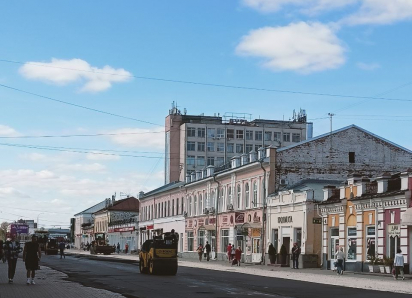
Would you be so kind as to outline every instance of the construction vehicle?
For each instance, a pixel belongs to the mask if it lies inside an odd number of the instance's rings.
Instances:
[[[48,255],[57,255],[58,253],[58,243],[57,239],[55,239],[51,238],[53,239],[48,239],[47,243],[45,245],[45,254]]]
[[[96,233],[95,235],[95,239],[91,244],[90,249],[90,253],[93,254],[97,254],[101,253],[105,255],[108,255],[115,252],[115,247],[108,244],[105,233]]]
[[[141,273],[150,273],[151,275],[158,274],[176,275],[178,268],[177,250],[178,246],[178,234],[173,232],[169,232],[156,236],[152,239],[145,241],[139,253],[139,268]]]

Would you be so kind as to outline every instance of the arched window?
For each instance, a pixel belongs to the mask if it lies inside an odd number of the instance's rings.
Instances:
[[[170,199],[167,203],[167,215],[169,218],[170,214]]]
[[[256,180],[253,185],[253,202],[252,207],[257,207],[258,199],[258,188]]]
[[[241,209],[242,208],[241,203],[241,187],[239,183],[237,186],[237,209]]]
[[[162,201],[161,206],[161,217],[164,217],[164,204]]]
[[[215,192],[213,189],[211,192],[210,202],[210,206],[211,208],[215,208],[216,207],[215,204]]]
[[[232,195],[232,188],[230,185],[228,188],[228,204],[233,204]]]
[[[177,198],[176,201],[176,215],[179,215],[179,198]]]
[[[182,196],[181,201],[181,212],[179,213],[183,214],[184,210],[184,199]]]
[[[197,207],[197,197],[195,194],[194,199],[194,215],[197,215],[198,210]]]
[[[203,214],[203,205],[202,196],[203,195],[199,194],[199,201],[198,210],[199,210],[198,214],[201,214],[199,215]]]
[[[188,215],[191,216],[192,216],[192,198],[190,195],[189,200],[188,211]]]
[[[245,185],[245,208],[249,208],[250,196],[249,185],[247,182]]]
[[[219,210],[217,211],[221,212],[223,211],[225,199],[224,192],[224,188],[222,187],[220,191],[219,204]]]

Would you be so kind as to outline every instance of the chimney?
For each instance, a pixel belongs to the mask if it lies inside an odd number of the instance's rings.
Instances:
[[[236,168],[240,166],[240,158],[239,156],[235,156],[231,158],[231,167],[232,169]]]
[[[140,199],[143,198],[144,194],[143,190],[142,192],[141,190],[138,195],[139,200]]]
[[[356,183],[361,180],[361,175],[356,173],[352,173],[354,174],[349,175],[347,179],[348,183],[348,185],[354,185]]]
[[[245,153],[241,155],[241,164],[242,166],[248,163],[249,158],[248,154]]]
[[[191,181],[191,176],[188,172],[188,174],[186,174],[186,183],[190,183]]]
[[[324,196],[323,197],[323,201],[327,201],[331,196],[332,198],[333,192],[336,188],[336,186],[328,185],[327,185],[323,187]]]
[[[111,205],[113,206],[115,202],[115,195],[112,195]]]
[[[203,179],[202,178],[202,171],[201,170],[197,170],[196,173],[196,181],[199,180]]]
[[[261,160],[265,158],[265,148],[261,147],[258,149],[258,160]]]
[[[390,173],[386,172],[381,175],[381,176],[376,178],[377,183],[378,187],[378,189],[377,193],[384,193],[387,191],[388,187],[388,182],[391,177]]]
[[[207,167],[207,177],[210,177],[214,175],[214,166],[210,165]]]
[[[256,161],[257,159],[257,155],[256,151],[251,151],[249,154],[249,160],[251,163]]]

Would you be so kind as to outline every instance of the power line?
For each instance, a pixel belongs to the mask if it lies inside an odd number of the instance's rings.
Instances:
[[[30,92],[17,88],[16,88],[2,84],[0,84],[0,88],[1,87],[27,94],[46,99],[63,104],[95,112],[107,115],[116,117],[135,121],[139,122],[153,125],[158,126],[164,126],[151,122],[137,119],[132,117],[124,116],[117,114],[109,112],[80,105],[53,98]]]
[[[130,135],[150,134],[155,133],[164,133],[164,131],[155,131],[151,132],[138,132],[132,133],[134,132],[128,133],[110,133],[90,134],[81,134],[61,135],[46,135],[32,136],[28,135],[22,136],[0,136],[1,139],[10,139],[39,138],[60,138],[81,137],[90,137],[109,136]]]
[[[28,211],[39,212],[45,213],[58,214],[69,214],[71,215],[72,213],[57,212],[47,211],[35,209],[28,209],[12,207],[2,206],[2,208],[12,209]]]
[[[3,59],[0,59],[0,62],[20,64],[28,64],[36,66],[68,70],[73,71],[88,72],[92,73],[126,77],[130,77],[138,79],[174,83],[195,85],[213,87],[245,90],[270,92],[283,93],[295,94],[300,95],[309,95],[331,97],[351,98],[362,99],[374,99],[379,100],[398,101],[411,102],[411,99],[406,99],[388,98],[372,96],[364,96],[350,95],[327,93],[323,93],[309,92],[288,90],[276,89],[253,87],[240,86],[236,85],[231,85],[212,83],[207,83],[194,81],[180,80],[160,78],[155,77],[141,76],[121,74],[102,72],[91,70],[77,69],[54,66],[38,63],[15,61]]]

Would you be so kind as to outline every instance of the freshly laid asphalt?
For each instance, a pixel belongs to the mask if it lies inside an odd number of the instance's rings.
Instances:
[[[138,262],[130,260],[95,260],[80,256],[66,256],[65,260],[55,256],[45,256],[41,259],[43,265],[64,273],[68,275],[68,280],[80,283],[85,286],[102,289],[121,294],[127,298],[160,297],[164,298],[169,297],[241,297],[310,298],[316,298],[345,297],[358,298],[372,297],[376,298],[401,297],[411,297],[410,295],[327,285],[286,279],[256,276],[232,272],[230,266],[226,272],[184,267],[180,267],[176,276],[153,276],[139,273]]]

